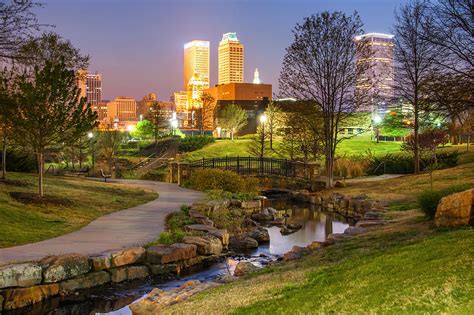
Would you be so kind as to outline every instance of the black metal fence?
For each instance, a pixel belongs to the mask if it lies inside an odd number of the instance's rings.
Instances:
[[[275,175],[307,180],[310,180],[314,170],[309,164],[302,162],[286,160],[287,159],[248,157],[226,157],[222,158],[205,158],[191,162],[190,163],[191,169],[197,169],[214,168],[232,171],[242,175]]]

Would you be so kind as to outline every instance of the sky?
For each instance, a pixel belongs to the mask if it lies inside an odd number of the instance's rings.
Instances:
[[[390,33],[394,19],[394,11],[400,4],[402,0],[41,0],[46,5],[36,11],[40,23],[54,25],[51,30],[70,40],[83,53],[91,56],[89,71],[102,73],[103,99],[112,99],[118,96],[130,96],[139,99],[150,92],[156,92],[159,100],[169,100],[172,93],[183,89],[183,45],[187,42],[196,39],[211,41],[210,53],[211,65],[211,86],[217,84],[217,47],[223,33],[236,32],[239,39],[245,46],[244,82],[252,82],[254,70],[258,68],[262,82],[272,84],[274,93],[278,91],[278,79],[285,50],[292,42],[293,36],[291,31],[297,23],[302,22],[304,17],[324,11],[342,11],[348,14],[358,11],[363,21],[365,31]]]

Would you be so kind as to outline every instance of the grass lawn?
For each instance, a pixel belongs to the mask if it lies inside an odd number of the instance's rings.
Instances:
[[[415,201],[418,193],[430,187],[428,174],[421,174],[383,181],[353,184],[337,191],[344,194],[366,193],[371,197],[386,201],[391,205],[387,214],[392,223],[311,254],[299,261],[275,265],[243,279],[199,294],[184,302],[170,307],[166,313],[191,313],[197,310],[202,313],[259,314],[327,314],[377,314],[381,313],[396,314],[474,314],[474,229],[470,227],[455,229],[437,229],[417,210]],[[474,187],[474,162],[469,162],[473,154],[469,153],[465,158],[466,163],[451,169],[435,171],[435,189],[460,184],[468,184]]]
[[[34,196],[37,190],[35,174],[9,173],[7,182],[0,180],[0,247],[9,247],[44,240],[74,231],[105,214],[135,206],[157,198],[157,193],[114,184],[76,178],[58,177],[46,177],[44,190],[46,201],[42,204],[28,202],[29,197]]]
[[[374,154],[379,155],[383,155],[387,153],[395,153],[400,152],[400,142],[378,142],[370,140],[370,136],[359,136],[354,138],[342,141],[339,145],[337,153],[341,156],[346,155],[361,155],[366,154],[369,150]],[[195,160],[205,158],[233,156],[249,156],[248,147],[252,140],[248,139],[237,139],[233,141],[229,140],[218,140],[215,142],[210,144],[199,150],[185,154],[188,160]],[[276,151],[268,155],[269,157],[282,158],[286,157],[277,153],[280,141],[278,139],[275,143]]]

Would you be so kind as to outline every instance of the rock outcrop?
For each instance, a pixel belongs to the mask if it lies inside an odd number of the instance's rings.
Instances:
[[[24,263],[22,264],[14,265],[0,266],[0,288],[15,287],[27,287],[36,285],[42,282],[42,268],[38,264],[30,263]]]

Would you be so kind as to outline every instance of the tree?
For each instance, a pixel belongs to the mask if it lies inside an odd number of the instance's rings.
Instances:
[[[204,129],[214,129],[214,119],[215,105],[216,105],[214,97],[208,93],[204,93],[200,98],[201,105],[196,111],[196,125],[199,130],[201,135],[205,134],[204,133]]]
[[[265,114],[267,118],[267,121],[265,125],[266,131],[268,134],[269,143],[269,147],[272,151],[273,149],[273,141],[278,132],[281,127],[282,114],[281,109],[276,103],[272,102],[271,101],[265,111]]]
[[[151,122],[149,120],[145,119],[146,120],[139,121],[134,129],[131,133],[132,136],[136,138],[142,139],[146,139],[151,137],[154,136],[155,132],[155,125]]]
[[[426,96],[423,92],[428,84],[430,76],[437,70],[437,62],[436,64],[437,51],[431,43],[425,40],[424,30],[432,24],[432,18],[428,14],[428,9],[427,2],[422,0],[413,0],[404,5],[396,12],[395,35],[395,44],[394,57],[396,61],[395,66],[396,77],[394,87],[402,99],[411,105],[414,119],[413,123],[414,151],[414,171],[417,175],[420,170],[420,156],[418,139],[420,124],[420,115],[430,111]]]
[[[428,14],[433,17],[424,27],[423,39],[430,43],[435,45],[437,51],[436,60],[443,69],[456,74],[461,75],[470,80],[474,79],[474,43],[474,24],[473,13],[474,8],[471,0],[440,0],[429,5],[429,10]]]
[[[422,132],[418,135],[418,144],[415,143],[414,133],[407,137],[401,147],[402,150],[410,152],[414,152],[418,146],[420,153],[427,152],[431,152],[434,161],[437,162],[436,155],[436,150],[440,145],[444,145],[448,142],[448,138],[446,132],[440,129],[429,129]]]
[[[12,112],[8,115],[8,119],[13,129],[12,136],[16,142],[37,155],[38,169],[38,193],[41,198],[44,194],[43,187],[44,154],[50,146],[63,143],[71,143],[83,136],[85,132],[92,130],[96,125],[97,115],[92,110],[90,104],[85,104],[85,98],[80,98],[80,91],[76,84],[76,76],[74,71],[67,69],[64,63],[54,64],[48,61],[43,68],[35,67],[33,78],[28,75],[21,75],[18,79],[18,92],[15,96],[15,105],[10,108]]]
[[[145,117],[148,121],[150,121],[153,126],[153,129],[154,143],[157,144],[160,131],[165,125],[166,119],[164,114],[162,108],[161,104],[157,101],[153,101]]]
[[[407,128],[405,115],[399,112],[392,111],[387,114],[384,118],[381,124],[382,134],[386,136],[393,136],[397,137],[401,136],[405,136],[409,133],[409,129]]]
[[[6,179],[6,173],[7,169],[6,166],[7,146],[9,135],[11,132],[11,126],[8,121],[9,110],[14,104],[14,98],[12,94],[14,89],[12,85],[12,77],[13,73],[4,70],[0,72],[0,129],[2,136],[2,179]]]
[[[234,139],[234,134],[240,131],[247,123],[247,113],[242,109],[238,106],[234,104],[230,104],[232,105],[227,106],[221,111],[219,119],[219,123],[223,129],[229,132],[232,140]]]
[[[365,74],[370,70],[371,66],[369,62],[357,62],[357,60],[366,60],[371,54],[369,43],[365,40],[354,41],[355,36],[363,33],[360,17],[355,13],[349,17],[341,12],[324,12],[304,19],[303,24],[297,24],[293,31],[294,37],[293,43],[287,48],[279,81],[280,90],[284,96],[296,98],[300,100],[314,102],[318,107],[321,113],[323,124],[325,162],[327,177],[326,187],[333,187],[333,173],[336,147],[341,140],[338,136],[339,125],[346,119],[360,106],[364,106],[368,101],[368,92],[355,90],[356,82],[364,86],[369,86],[373,84]]]
[[[257,126],[257,131],[254,138],[250,143],[248,147],[248,153],[252,156],[260,158],[264,158],[266,154],[267,150],[267,144],[266,140],[269,138],[269,134],[266,131],[266,124],[261,124]]]
[[[46,33],[42,33],[40,37],[31,39],[27,41],[21,46],[19,48],[15,55],[15,59],[21,65],[32,71],[34,70],[35,66],[41,68],[48,62],[54,64],[64,63],[66,68],[76,70],[84,69],[88,68],[90,56],[86,55],[82,55],[79,49],[73,46],[70,41],[53,32]]]
[[[38,23],[36,16],[33,12],[35,8],[40,6],[40,3],[33,0],[0,0],[0,59],[9,59],[14,58],[18,48],[30,38],[34,31],[39,30],[40,26]]]
[[[115,160],[118,154],[119,148],[124,136],[120,131],[113,129],[108,129],[102,131],[98,133],[97,145],[99,158],[100,158],[106,161],[108,168],[108,172],[111,174],[114,168]]]

